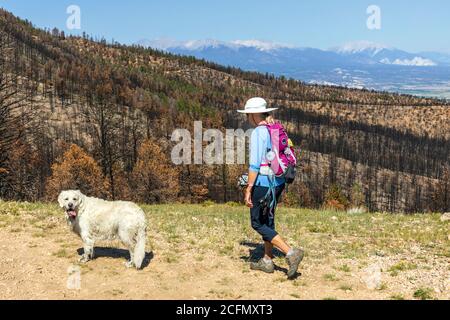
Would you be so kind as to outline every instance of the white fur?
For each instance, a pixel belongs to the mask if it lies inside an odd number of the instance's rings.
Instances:
[[[131,259],[126,263],[127,267],[135,267],[139,270],[145,257],[146,229],[146,219],[143,210],[135,204],[131,202],[119,201],[106,201],[101,199],[84,196],[80,191],[69,190],[61,192],[58,198],[59,206],[65,210],[68,223],[72,231],[79,235],[83,241],[84,253],[80,259],[80,262],[86,262],[93,258],[95,241],[100,240],[109,240],[120,239],[125,246],[129,249]],[[76,218],[69,218],[68,211],[75,211],[77,214]],[[69,210],[69,204],[71,202],[73,210]]]

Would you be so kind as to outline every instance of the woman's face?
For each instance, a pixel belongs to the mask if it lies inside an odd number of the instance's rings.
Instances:
[[[251,126],[256,127],[260,121],[258,121],[259,118],[257,114],[247,114],[247,120],[248,122]]]

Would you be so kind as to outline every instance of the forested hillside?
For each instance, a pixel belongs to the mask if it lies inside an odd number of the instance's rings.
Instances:
[[[202,120],[204,128],[239,128],[245,119],[235,113],[252,96],[264,96],[272,105],[280,107],[277,117],[285,123],[301,151],[301,177],[289,190],[285,200],[290,204],[316,207],[324,205],[342,208],[364,205],[371,210],[400,212],[450,211],[450,105],[444,101],[380,92],[333,87],[306,85],[297,81],[225,67],[188,57],[176,56],[153,50],[107,43],[104,39],[95,40],[86,35],[82,37],[69,37],[57,30],[40,30],[0,9],[0,198],[26,200],[53,200],[60,188],[79,188],[92,195],[154,203],[173,201],[200,202],[209,199],[224,202],[238,200],[241,195],[236,186],[236,177],[245,171],[245,166],[231,165],[202,166],[198,165],[176,166],[170,163],[171,135],[175,128],[193,129],[193,121]]]

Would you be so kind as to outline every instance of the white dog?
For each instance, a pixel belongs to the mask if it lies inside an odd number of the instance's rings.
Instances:
[[[85,196],[79,191],[70,190],[61,192],[58,198],[59,206],[65,210],[67,220],[73,232],[79,235],[83,241],[84,253],[80,259],[80,262],[86,262],[93,258],[95,241],[100,240],[113,240],[119,238],[129,250],[131,259],[126,263],[127,267],[135,267],[139,270],[145,257],[146,229],[146,221],[144,213],[142,209],[132,202],[116,201],[107,201],[100,199]]]

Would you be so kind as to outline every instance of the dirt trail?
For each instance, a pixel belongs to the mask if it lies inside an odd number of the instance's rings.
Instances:
[[[18,230],[10,230],[0,229],[1,244],[0,249],[0,299],[7,299],[218,299],[324,299],[328,298],[345,299],[387,299],[394,292],[411,292],[401,283],[390,282],[388,290],[369,290],[361,278],[361,272],[349,273],[342,278],[348,287],[339,288],[333,279],[324,279],[323,274],[333,265],[333,261],[319,263],[306,260],[301,269],[301,276],[294,281],[286,281],[284,272],[280,268],[272,276],[250,271],[245,257],[207,256],[201,261],[196,261],[195,252],[185,252],[177,262],[168,261],[162,252],[153,252],[147,256],[147,266],[141,271],[125,268],[124,263],[127,254],[125,250],[98,247],[96,251],[98,258],[84,265],[80,265],[81,275],[80,289],[67,289],[67,282],[70,268],[76,267],[77,252],[82,243],[77,237],[62,229],[58,237],[48,238],[40,238]],[[442,292],[433,292],[437,297],[449,299],[448,282],[448,273],[444,270],[428,270],[437,280],[442,282]],[[247,245],[243,244],[243,250],[252,250]],[[117,243],[109,243],[105,245],[120,245]]]

